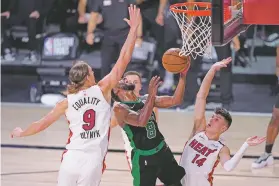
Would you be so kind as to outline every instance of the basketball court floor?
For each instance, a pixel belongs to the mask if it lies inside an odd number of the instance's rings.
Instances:
[[[26,138],[12,139],[9,136],[10,131],[17,126],[24,128],[32,122],[40,118],[51,109],[37,105],[17,104],[8,104],[2,103],[1,137],[2,141],[1,155],[1,178],[2,186],[52,186],[56,185],[56,181],[63,147],[66,143],[68,134],[67,123],[63,118],[51,126],[45,131],[40,134]],[[233,171],[228,173],[222,170],[220,164],[215,172],[215,186],[278,186],[279,182],[279,140],[277,139],[274,149],[274,154],[277,158],[274,166],[258,170],[251,170],[250,166],[252,161],[263,152],[264,145],[249,148],[246,152],[238,167]],[[172,110],[161,110],[159,113],[159,126],[173,152],[175,152],[176,159],[179,161],[184,144],[188,137],[193,124],[192,118],[193,112],[176,112]],[[107,168],[104,174],[100,186],[132,186],[132,178],[130,174],[123,150],[123,142],[121,136],[120,129],[117,127],[112,130],[109,150],[106,160]],[[266,126],[270,118],[270,114],[233,113],[233,125],[223,137],[226,143],[230,148],[233,155],[248,136],[254,135],[265,136]]]

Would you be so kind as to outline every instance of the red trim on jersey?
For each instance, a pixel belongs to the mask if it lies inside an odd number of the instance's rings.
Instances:
[[[186,142],[183,149],[182,154],[183,154],[185,148],[189,140],[187,141]],[[180,164],[182,156],[181,154],[179,164]]]
[[[129,168],[130,172],[131,171],[131,167],[130,163],[131,163],[129,160],[128,152],[125,150],[125,154]]]
[[[107,153],[106,153],[103,160],[103,165],[102,174],[103,174],[106,168],[105,158],[106,158]],[[108,133],[108,143],[110,139],[110,128],[109,126]],[[108,148],[107,149],[108,151]]]
[[[69,127],[69,133],[68,138],[66,144],[66,145],[70,143],[71,142],[71,138],[73,134],[71,130],[70,129]],[[68,150],[64,150],[62,154],[61,161],[62,162],[63,161],[63,157],[64,155],[67,151]],[[65,117],[67,121],[68,125],[70,125],[69,119],[68,121],[66,114]]]
[[[217,161],[215,162],[211,172],[208,174],[208,181],[209,181],[211,186],[213,186],[213,175],[214,171],[217,166],[219,162],[219,160],[215,160]]]

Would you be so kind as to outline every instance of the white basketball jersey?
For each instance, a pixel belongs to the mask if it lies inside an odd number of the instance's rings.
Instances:
[[[81,91],[76,94],[71,94],[67,96],[68,102],[68,108],[66,112],[66,116],[68,120],[69,124],[70,134],[68,142],[65,149],[74,150],[95,151],[96,153],[99,149],[100,155],[104,157],[107,151],[109,134],[110,123],[111,117],[111,107],[104,97],[102,92],[99,86],[96,85]]]
[[[209,140],[204,131],[196,134],[193,138],[188,141],[185,146],[181,158],[180,162],[180,166],[184,167],[186,173],[182,181],[182,186],[212,186],[213,177],[212,176],[215,168],[219,163],[218,159],[218,155],[220,151],[224,145],[219,141]]]

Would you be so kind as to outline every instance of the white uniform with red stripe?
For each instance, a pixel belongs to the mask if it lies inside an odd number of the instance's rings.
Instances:
[[[215,168],[219,163],[218,159],[218,155],[220,151],[225,145],[219,141],[209,140],[204,131],[196,134],[193,138],[188,141],[185,146],[181,158],[180,162],[180,166],[184,167],[186,174],[182,180],[182,186],[212,186],[213,177],[212,176]]]
[[[58,182],[58,186],[74,186],[78,185],[83,186],[98,186],[101,179],[104,159],[107,152],[109,136],[109,131],[111,115],[111,107],[104,97],[102,92],[99,86],[96,85],[81,91],[76,94],[71,94],[67,96],[68,104],[68,108],[65,113],[69,123],[70,134],[68,142],[66,146],[67,150],[63,157],[59,173]]]

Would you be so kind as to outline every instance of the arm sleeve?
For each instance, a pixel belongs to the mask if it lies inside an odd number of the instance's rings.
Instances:
[[[224,163],[223,167],[227,172],[228,170],[228,172],[233,170],[238,164],[242,158],[244,154],[244,153],[249,146],[248,143],[245,142],[232,158]]]

